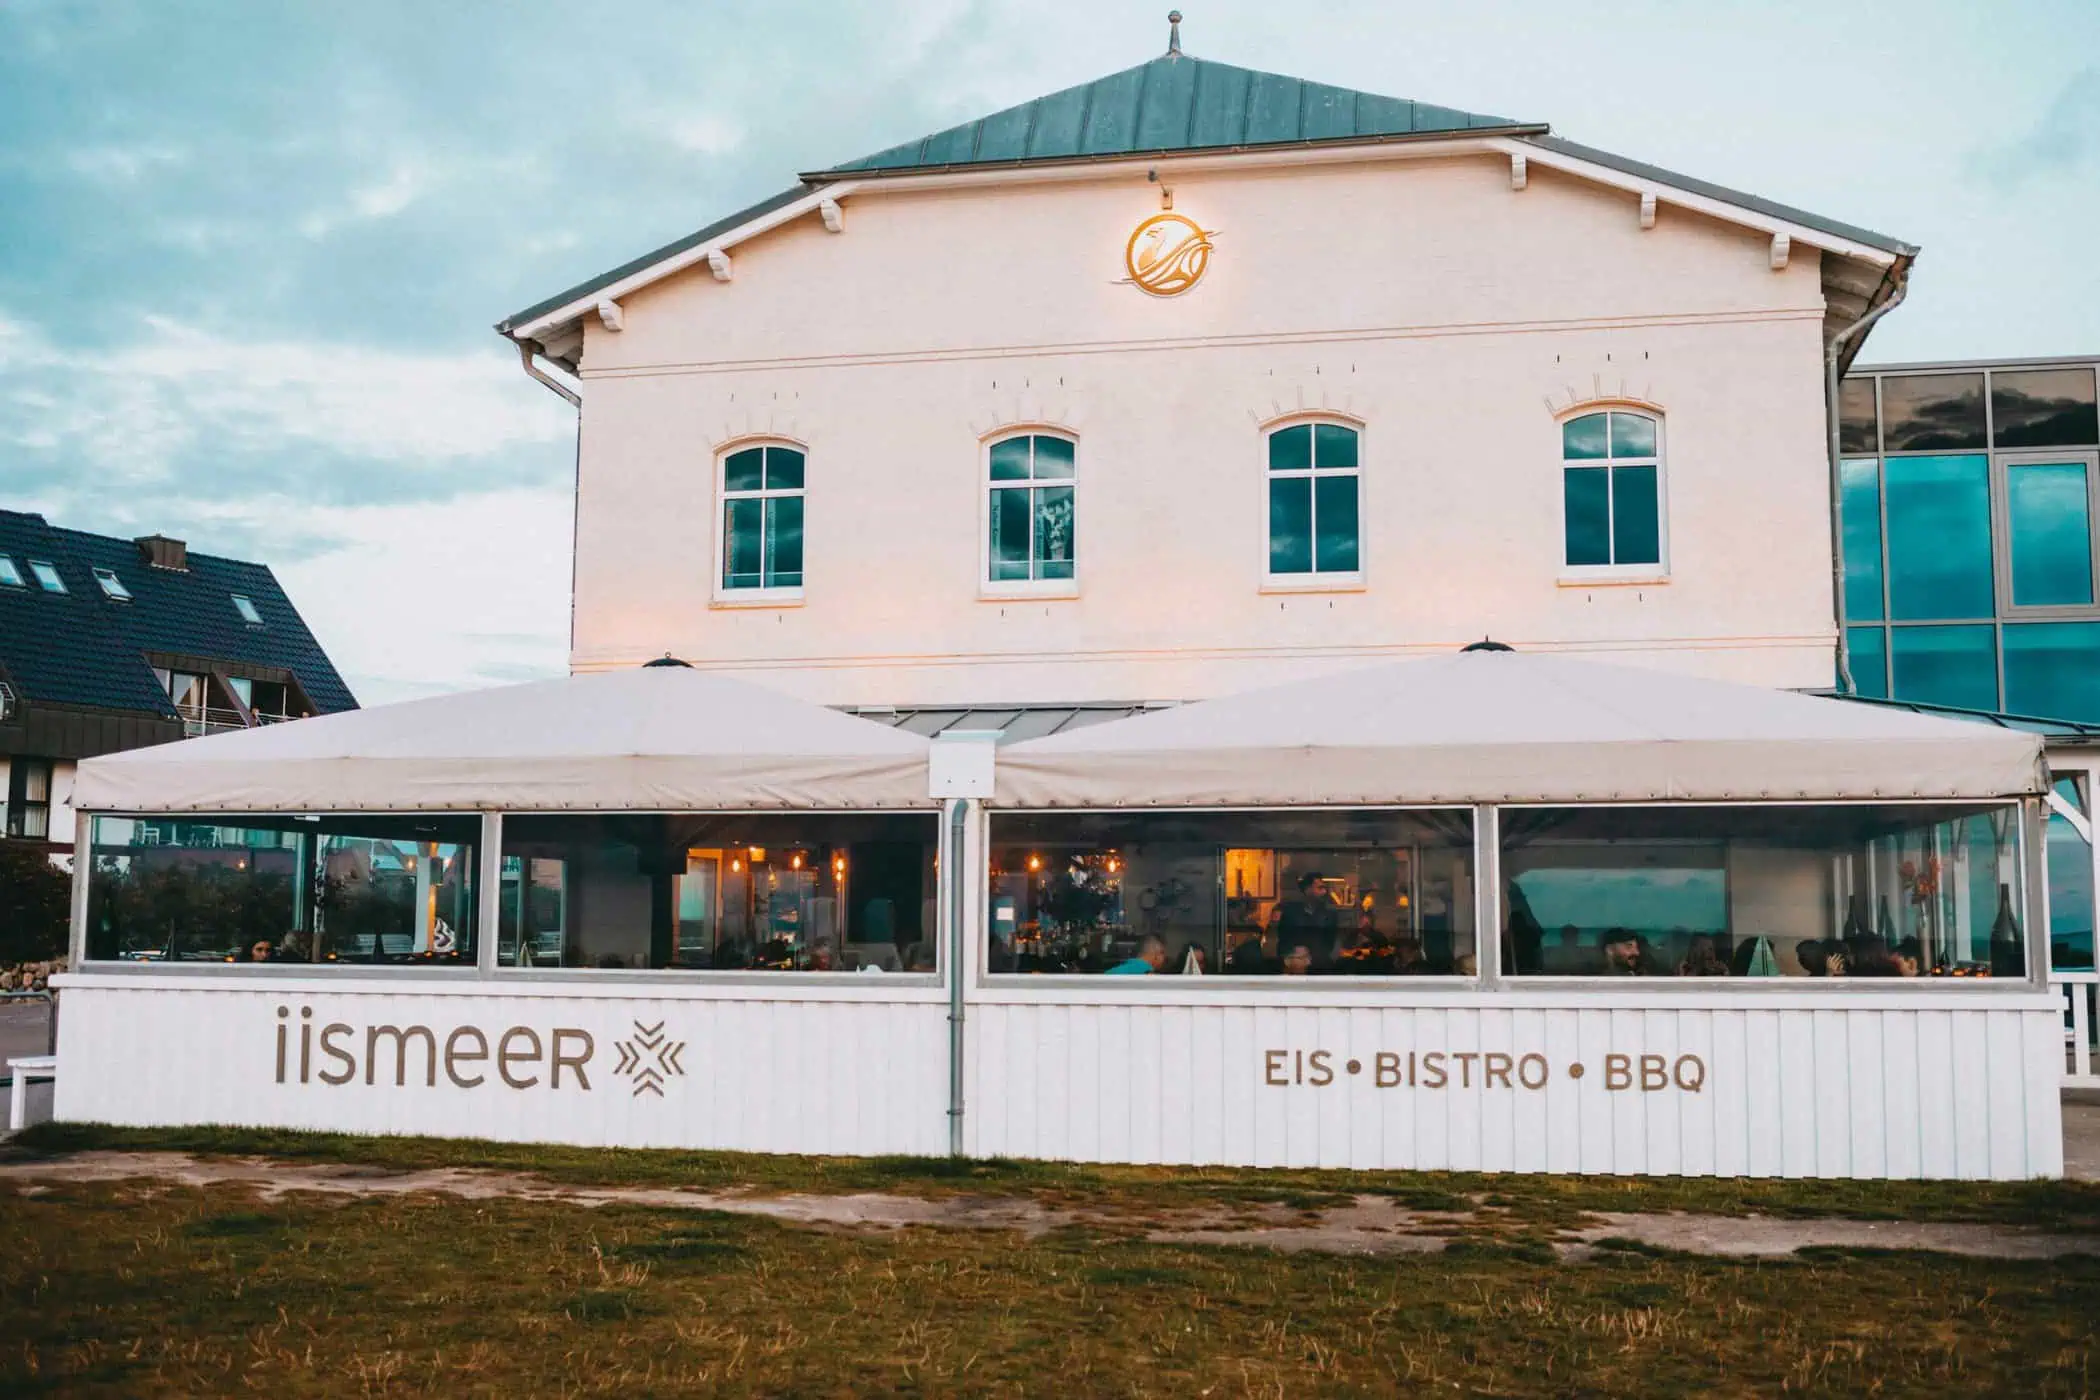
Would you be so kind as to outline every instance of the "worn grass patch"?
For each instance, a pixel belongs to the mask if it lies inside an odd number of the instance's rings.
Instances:
[[[2089,1393],[2100,1262],[2014,1263],[1906,1255],[1849,1255],[1757,1263],[1623,1252],[1572,1265],[1524,1248],[1482,1242],[1447,1255],[1375,1260],[1152,1244],[1065,1230],[1033,1241],[990,1231],[819,1232],[762,1220],[627,1207],[438,1197],[323,1198],[299,1193],[265,1205],[240,1187],[170,1188],[103,1182],[0,1197],[0,1394],[144,1397],[239,1394],[316,1396],[891,1395],[1241,1396],[1452,1393],[1509,1396],[1741,1396],[1804,1392],[2061,1396]]]
[[[819,1193],[886,1192],[923,1196],[1004,1195],[1101,1212],[1140,1214],[1161,1209],[1271,1207],[1317,1211],[1369,1193],[1416,1211],[1486,1212],[1495,1231],[1547,1232],[1581,1225],[1592,1212],[1658,1212],[1979,1223],[2100,1234],[2100,1184],[2064,1181],[2002,1183],[1633,1178],[1078,1165],[1049,1162],[896,1157],[840,1158],[630,1149],[599,1149],[413,1137],[387,1137],[214,1127],[135,1129],[52,1123],[29,1129],[0,1150],[0,1156],[55,1155],[78,1150],[167,1150],[207,1156],[256,1156],[301,1162],[351,1163],[396,1170],[471,1167],[530,1173],[564,1183]]]

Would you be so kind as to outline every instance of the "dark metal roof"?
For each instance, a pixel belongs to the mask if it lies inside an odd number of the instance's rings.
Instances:
[[[2100,744],[2100,723],[2021,715],[1932,704],[1918,701],[1880,698],[1824,692],[1816,692],[1837,700],[1982,723],[2006,729],[2039,734],[2050,742],[2071,745]]]
[[[178,714],[153,673],[147,652],[172,653],[289,671],[320,714],[355,709],[358,703],[267,566],[189,551],[184,571],[151,567],[133,541],[50,526],[41,515],[0,510],[0,552],[9,555],[24,574],[25,587],[0,586],[0,670],[26,702],[148,713],[173,720]],[[27,570],[30,559],[53,564],[68,591],[51,594]],[[107,598],[92,572],[97,567],[112,571],[132,596],[122,602]],[[249,598],[263,620],[261,626],[246,624],[231,601],[235,593]]]
[[[1544,130],[1541,125],[1378,95],[1171,53],[1153,60],[810,175],[813,179],[986,165],[1337,142],[1491,130]]]
[[[999,732],[1001,745],[1118,720],[1169,706],[1164,702],[1092,702],[1075,704],[907,706],[842,706],[843,711],[929,738],[948,732]]]

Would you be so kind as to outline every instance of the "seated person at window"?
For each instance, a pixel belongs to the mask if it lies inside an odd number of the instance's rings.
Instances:
[[[1719,955],[1714,937],[1710,935],[1696,934],[1689,937],[1684,958],[1678,966],[1677,976],[1729,976],[1729,966]]]
[[[1651,971],[1645,939],[1639,934],[1626,928],[1611,928],[1604,934],[1601,946],[1604,975],[1627,976],[1649,975]]]
[[[1286,950],[1281,961],[1281,975],[1295,977],[1304,977],[1310,974],[1313,960],[1311,950],[1302,940],[1284,945]]]
[[[1168,962],[1168,953],[1164,941],[1155,935],[1146,935],[1142,940],[1135,955],[1106,969],[1107,975],[1148,975],[1163,972]]]
[[[1227,936],[1235,939],[1225,961],[1225,972],[1234,975],[1258,975],[1273,972],[1273,966],[1264,944],[1264,935],[1258,928]]]
[[[1322,873],[1314,869],[1299,878],[1297,899],[1283,907],[1279,927],[1279,946],[1302,943],[1317,965],[1324,968],[1332,965],[1337,933],[1337,908],[1321,887]]]

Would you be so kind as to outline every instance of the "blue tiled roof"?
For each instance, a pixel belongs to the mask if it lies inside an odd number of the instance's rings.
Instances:
[[[1363,92],[1171,53],[1148,62],[823,171],[831,176],[974,165],[1376,139],[1494,129],[1535,129],[1539,125]]]
[[[356,700],[267,565],[189,552],[185,571],[150,567],[133,541],[50,526],[40,515],[0,510],[0,553],[9,556],[24,576],[25,587],[0,586],[0,668],[27,701],[147,713],[173,719],[177,713],[154,675],[146,652],[177,653],[225,662],[242,662],[290,671],[320,714],[356,709]],[[67,590],[56,594],[40,587],[28,568],[31,559],[52,564]],[[92,572],[97,567],[111,570],[133,597],[124,603],[107,598]],[[230,600],[235,593],[250,598],[263,620],[259,627],[245,623]]]

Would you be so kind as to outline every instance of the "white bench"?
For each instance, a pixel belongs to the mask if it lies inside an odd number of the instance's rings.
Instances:
[[[55,1080],[57,1073],[57,1058],[54,1054],[11,1058],[6,1062],[12,1078],[8,1123],[8,1132],[20,1131],[26,1126],[28,1085],[34,1079]]]

